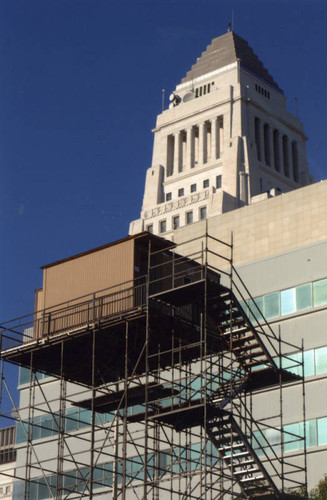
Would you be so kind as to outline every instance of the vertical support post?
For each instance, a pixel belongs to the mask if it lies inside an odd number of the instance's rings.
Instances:
[[[305,495],[307,498],[308,494],[308,485],[307,462],[307,450],[306,427],[306,416],[305,393],[305,379],[304,352],[304,341],[302,337],[301,349],[302,365],[302,390],[303,412],[303,420],[304,442],[304,464],[305,472],[304,470],[305,476]]]
[[[182,498],[182,494],[181,473],[182,470],[181,461],[182,458],[181,449],[184,444],[183,442],[182,444],[182,434],[180,431],[178,434],[179,438],[178,443],[178,468],[179,466],[178,473],[178,493],[177,498],[180,499]],[[179,337],[179,347],[178,351],[179,365],[179,378],[181,390],[181,394],[184,394],[181,398],[181,403],[185,397],[185,392],[187,392],[183,390],[183,383],[184,383],[184,388],[185,386],[185,378],[183,382],[182,376],[182,357],[181,340]]]
[[[206,471],[207,457],[207,444],[206,440],[207,432],[207,374],[206,366],[205,368],[202,363],[206,363],[207,349],[207,318],[208,296],[208,221],[206,218],[206,228],[205,251],[205,273],[203,313],[201,347],[201,371],[202,375],[201,380],[203,377],[203,369],[204,371],[204,416],[204,426],[203,424],[204,434],[205,438],[204,443],[205,448],[204,449],[203,464],[201,461],[201,467],[204,467],[204,500],[208,499],[207,498],[207,475]],[[202,448],[202,442],[201,444],[201,450]]]
[[[232,352],[233,347],[232,343],[233,337],[233,310],[232,299],[230,296],[230,306],[229,310],[230,322],[230,336],[229,340],[230,348],[230,394],[233,395],[233,385],[234,383],[233,378],[234,374],[233,363],[234,362]],[[230,282],[229,286],[231,294],[233,290],[233,232],[231,232],[230,257],[230,275],[229,280]],[[233,454],[234,456],[233,440],[234,440],[233,436],[233,432],[231,432],[231,462],[230,460],[231,468],[232,483],[231,486],[231,492],[232,498],[234,493],[234,479],[233,481],[234,473],[234,461]],[[231,414],[233,415],[233,400],[232,396],[230,400],[231,408]]]
[[[152,496],[153,500],[159,500],[159,493],[160,489],[159,485],[160,475],[160,428],[158,422],[154,421],[153,438],[153,450],[154,454],[153,467],[154,467],[153,474],[153,494]],[[155,381],[158,385],[160,382],[160,370],[161,362],[160,364],[161,351],[160,344],[158,345],[157,362],[157,370],[155,376]]]
[[[125,355],[124,366],[125,364],[124,373],[124,404],[123,427],[123,447],[122,451],[123,459],[122,484],[122,499],[125,500],[126,498],[126,472],[127,450],[127,416],[128,402],[127,398],[128,382],[128,340],[129,328],[128,321],[126,321],[125,328]]]
[[[92,387],[91,410],[91,438],[90,461],[90,486],[89,490],[90,496],[89,495],[90,500],[94,499],[93,498],[93,487],[94,471],[95,435],[95,392],[96,394],[95,385],[95,346],[96,336],[95,338],[96,333],[95,328],[93,328],[92,335],[92,344],[91,367],[91,383]],[[93,295],[93,302],[94,300],[94,293]],[[94,306],[93,308],[93,315],[94,313]]]
[[[283,493],[285,488],[284,469],[284,442],[283,419],[283,401],[282,378],[282,352],[281,335],[280,324],[279,326],[278,344],[279,346],[279,382],[280,404],[280,429],[281,451],[281,467],[282,489]]]
[[[171,407],[174,403],[174,394],[175,372],[175,332],[173,327],[171,339],[171,359],[172,373],[171,396]],[[172,426],[170,437],[170,442],[172,447],[172,451],[170,461],[170,500],[173,500],[173,489],[174,479],[173,475],[174,459],[174,452],[173,454],[174,446],[174,431]],[[171,312],[174,314],[174,311]]]
[[[63,377],[64,373],[63,367],[64,357],[64,342],[61,342],[60,348],[61,352],[60,365],[60,385],[59,404],[58,437],[58,445],[57,466],[56,489],[56,497],[59,500],[62,498],[63,484],[63,467],[64,445],[65,412],[66,385],[66,383]]]
[[[118,472],[119,450],[119,409],[117,409],[115,413],[115,449],[113,473],[113,487],[112,500],[117,500],[118,496]],[[117,383],[116,389],[118,392],[118,385]]]
[[[32,446],[33,431],[32,420],[32,407],[34,407],[32,400],[34,399],[35,383],[35,375],[33,371],[33,351],[31,351],[30,358],[30,378],[29,391],[28,414],[27,436],[26,451],[26,460],[25,477],[24,500],[28,500],[30,497],[30,478],[31,468]],[[24,426],[24,421],[22,423]]]
[[[149,373],[149,332],[150,328],[149,321],[149,288],[150,280],[151,258],[151,241],[149,238],[148,247],[148,262],[147,285],[146,315],[145,348],[145,395],[144,399],[145,409],[144,450],[144,471],[143,494],[143,500],[147,500],[147,495],[148,465],[148,433],[149,429],[148,414],[148,395]]]
[[[200,397],[204,399],[204,416],[203,425],[201,426],[201,430],[200,439],[201,437],[200,446],[200,498],[202,498],[203,492],[203,484],[204,474],[206,474],[205,470],[203,470],[203,466],[206,462],[204,460],[205,453],[203,453],[203,446],[207,447],[206,446],[206,424],[207,424],[206,420],[205,397],[203,398],[206,383],[203,379],[203,341],[204,319],[204,315],[203,310],[200,315],[200,371],[201,375],[200,384]],[[206,290],[206,284],[205,287]],[[205,296],[204,299],[205,302]]]

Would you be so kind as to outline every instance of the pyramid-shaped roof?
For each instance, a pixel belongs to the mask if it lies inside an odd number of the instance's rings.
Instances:
[[[212,40],[211,44],[205,50],[183,79],[181,83],[185,83],[203,75],[224,67],[235,62],[239,59],[241,66],[245,68],[278,89],[279,87],[252,49],[245,40],[231,31],[223,35]]]

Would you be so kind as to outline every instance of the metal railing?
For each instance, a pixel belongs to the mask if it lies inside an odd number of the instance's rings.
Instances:
[[[118,316],[123,313],[127,313],[144,307],[146,303],[146,280],[144,276],[140,278],[119,284],[109,288],[100,290],[91,294],[79,297],[75,299],[58,305],[54,307],[47,308],[1,324],[0,326],[1,346],[1,351],[3,351],[17,347],[22,344],[43,339],[52,335],[88,327],[96,322],[100,322],[112,317]]]

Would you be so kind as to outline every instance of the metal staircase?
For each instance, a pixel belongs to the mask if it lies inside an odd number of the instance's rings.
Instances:
[[[257,498],[265,498],[264,495],[269,495],[273,494],[277,499],[279,494],[278,490],[250,443],[248,438],[243,432],[232,415],[228,412],[223,412],[225,413],[217,418],[211,419],[206,422],[206,432],[210,440],[217,450],[220,457],[225,465],[230,471],[232,476],[239,486],[246,499]]]
[[[217,302],[218,306],[217,315],[217,327],[220,335],[225,343],[227,350],[231,351],[245,372],[249,372],[253,368],[264,366],[277,371],[277,367],[270,354],[260,337],[259,333],[253,325],[234,294],[231,290],[224,288]]]

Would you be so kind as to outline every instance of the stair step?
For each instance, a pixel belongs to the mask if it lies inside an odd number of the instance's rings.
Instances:
[[[257,357],[264,356],[267,361],[266,354],[262,351],[258,351],[260,352],[249,353],[241,355],[238,356],[238,359],[252,359]]]
[[[233,466],[234,468],[238,467],[242,467],[256,463],[255,460],[251,459],[252,460],[243,460],[243,461],[238,463],[234,463]],[[234,454],[233,459],[235,456]]]
[[[249,344],[234,348],[233,344],[232,347],[232,351],[235,353],[241,352],[254,349],[258,349],[258,348],[262,349],[260,345],[261,344],[255,343],[251,344]]]
[[[256,337],[253,334],[240,336],[241,337],[236,337],[234,336],[234,332],[232,332],[232,343],[233,345],[242,344],[247,342],[256,341]],[[229,332],[225,334],[224,333],[224,337],[230,336],[230,332]],[[248,328],[244,331],[250,331]]]
[[[238,434],[234,432],[234,433],[229,430],[223,431],[225,430],[219,430],[215,431],[211,431],[213,436],[215,437],[219,436],[223,436],[225,438],[229,437],[229,438],[233,437],[235,439],[239,438]]]
[[[225,317],[229,318],[231,314],[235,316],[236,315],[241,318],[241,317],[244,318],[242,312],[238,308],[234,307],[233,306],[231,310],[228,303],[226,306],[224,309],[221,309],[220,317]]]
[[[244,324],[241,326],[232,326],[232,332],[235,334],[242,334],[246,332],[246,331],[250,329],[250,326],[247,324],[245,322],[243,318],[243,322]],[[224,328],[228,328],[230,332],[230,326],[229,324],[224,326],[226,327]]]
[[[236,353],[232,348],[231,352],[236,356],[238,360],[241,359],[248,359],[256,357],[260,357],[265,356],[266,358],[266,354],[262,350],[258,350],[257,346],[256,348],[245,350],[236,351]]]
[[[226,324],[224,328],[220,326],[220,330],[222,330],[224,338],[225,337],[230,336],[231,332],[232,334],[233,339],[238,340],[236,337],[241,336],[240,338],[245,338],[244,334],[248,332],[248,331],[252,331],[250,326],[249,325],[245,325],[243,321],[243,326],[236,328],[232,328],[232,330],[230,329],[230,325]],[[255,338],[253,334],[252,333],[252,337]]]
[[[225,460],[225,461],[233,459],[233,461],[236,457],[236,459],[240,457],[250,456],[248,451],[244,451],[244,452],[237,453],[233,453],[233,455],[227,455],[223,456],[223,460]],[[225,448],[222,448],[222,450],[225,450]]]
[[[256,481],[262,479],[264,479],[264,477],[262,474],[252,478],[248,478],[240,479],[240,482],[243,483]]]
[[[248,363],[246,363],[246,366],[249,367],[259,366],[265,363],[268,363],[268,360],[267,359],[263,359],[265,360],[252,361]]]
[[[247,469],[246,471],[246,469],[239,471],[235,471],[232,473],[236,476],[244,475],[247,474],[255,472],[259,472],[259,470],[256,466],[255,468]]]
[[[236,444],[232,443],[234,444],[229,446],[219,448],[219,450],[226,451],[228,451],[232,449],[244,447],[244,443],[234,443]],[[248,451],[247,454],[249,454]]]

